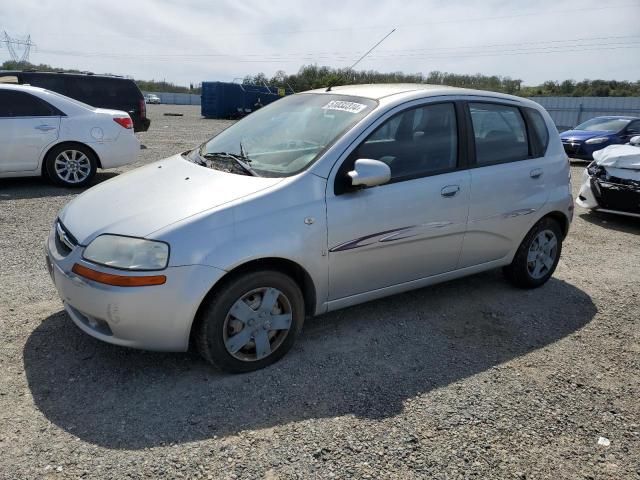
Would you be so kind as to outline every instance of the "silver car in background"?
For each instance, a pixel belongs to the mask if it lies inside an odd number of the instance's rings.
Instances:
[[[241,372],[259,369],[281,358],[292,346],[305,318],[389,295],[503,266],[507,279],[521,288],[542,286],[554,273],[573,214],[568,161],[550,116],[537,104],[522,98],[486,92],[427,85],[366,85],[328,88],[289,96],[251,114],[199,147],[146,166],[97,185],[70,202],[60,213],[47,240],[47,265],[68,314],[80,329],[100,340],[128,347],[181,352],[194,345],[208,361],[226,371]]]

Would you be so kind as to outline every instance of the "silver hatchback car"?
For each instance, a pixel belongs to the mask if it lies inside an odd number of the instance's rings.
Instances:
[[[537,104],[522,98],[486,92],[427,85],[365,85],[336,87],[289,96],[255,112],[193,150],[153,163],[95,186],[69,203],[60,213],[47,240],[47,264],[66,310],[79,329],[101,340],[123,346],[166,351],[185,351],[192,345],[210,362],[226,371],[241,372],[259,369],[281,358],[293,345],[306,317],[502,266],[507,278],[518,287],[535,288],[545,283],[555,270],[573,213],[569,165],[551,117]]]

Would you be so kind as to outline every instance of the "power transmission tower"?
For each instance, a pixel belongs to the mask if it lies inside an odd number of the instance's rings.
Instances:
[[[19,63],[28,62],[30,53],[31,47],[36,45],[32,43],[30,35],[27,36],[25,40],[22,40],[10,37],[8,33],[4,30],[3,35],[0,39],[0,43],[4,43],[6,46],[12,60]],[[22,54],[20,56],[16,51],[15,46],[22,46],[23,48]]]

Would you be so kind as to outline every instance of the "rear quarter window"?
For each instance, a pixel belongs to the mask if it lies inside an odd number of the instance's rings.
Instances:
[[[544,156],[548,147],[549,139],[549,132],[545,121],[541,113],[535,109],[526,107],[524,110],[530,132],[531,150],[532,156],[537,157]]]

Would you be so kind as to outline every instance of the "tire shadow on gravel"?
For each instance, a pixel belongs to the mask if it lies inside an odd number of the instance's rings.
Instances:
[[[481,372],[555,342],[586,326],[597,312],[589,295],[570,284],[554,278],[538,290],[524,291],[509,287],[498,272],[487,273],[395,296],[328,314],[308,321],[296,347],[281,361],[268,369],[243,375],[226,375],[215,370],[193,354],[165,354],[136,351],[104,344],[79,331],[63,310],[44,319],[27,340],[23,354],[28,383],[37,408],[55,425],[87,442],[114,449],[141,449],[165,444],[189,442],[308,419],[355,415],[362,418],[381,419],[401,414],[406,400]]]
[[[55,185],[41,177],[11,178],[0,179],[0,202],[4,200],[31,199],[50,197],[75,196],[81,193],[91,187],[118,175],[118,172],[98,172],[90,184],[82,188],[68,188]]]

